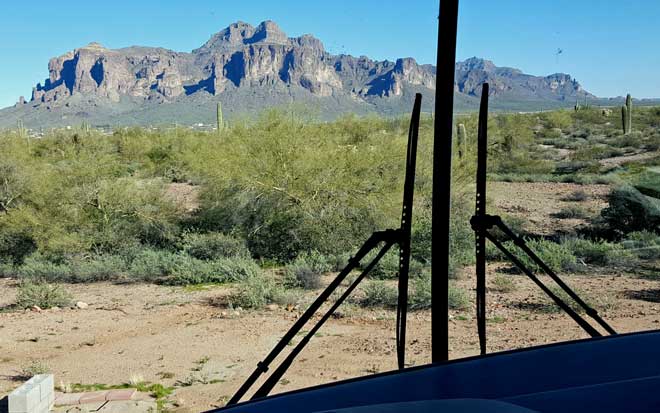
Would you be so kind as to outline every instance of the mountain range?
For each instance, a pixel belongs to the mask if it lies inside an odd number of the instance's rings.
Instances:
[[[435,66],[419,64],[412,58],[401,58],[394,61],[377,61],[364,56],[334,55],[326,51],[321,41],[311,35],[289,38],[273,21],[265,21],[255,27],[247,23],[237,22],[215,34],[203,45],[189,53],[154,47],[135,46],[119,49],[108,49],[97,43],[92,43],[50,60],[48,65],[49,77],[34,87],[30,99],[19,98],[15,106],[0,110],[0,127],[12,126],[20,119],[29,127],[73,125],[82,121],[97,125],[163,124],[177,122],[183,124],[214,123],[216,102],[221,102],[227,118],[253,114],[272,106],[297,105],[312,109],[321,119],[331,119],[343,113],[397,115],[410,111],[415,92],[424,94],[424,111],[432,111],[435,82]],[[482,82],[491,84],[491,105],[494,109],[529,111],[574,105],[576,100],[597,99],[568,74],[559,73],[541,77],[525,74],[518,69],[495,66],[492,62],[475,57],[456,64],[455,96],[457,110],[471,110],[477,107]]]

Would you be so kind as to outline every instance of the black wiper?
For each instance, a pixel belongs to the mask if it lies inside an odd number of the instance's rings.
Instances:
[[[475,213],[470,222],[475,232],[476,246],[476,312],[481,355],[486,353],[486,258],[485,249],[486,239],[490,240],[508,259],[526,275],[585,331],[592,337],[599,337],[603,335],[551,290],[496,237],[488,231],[494,227],[498,228],[572,299],[593,319],[610,334],[617,334],[615,330],[592,308],[585,302],[546,264],[528,247],[524,239],[513,232],[503,221],[500,216],[493,216],[486,213],[487,148],[488,95],[489,91],[488,82],[482,85],[482,92],[478,131],[478,143],[476,199]]]
[[[297,356],[321,327],[350,295],[394,244],[400,244],[399,289],[399,298],[397,316],[397,354],[399,367],[403,368],[405,357],[405,342],[408,277],[412,212],[417,142],[421,111],[422,94],[416,94],[409,133],[406,160],[406,172],[401,228],[374,232],[353,257],[349,261],[347,265],[317,298],[275,346],[264,360],[258,363],[254,371],[226,405],[232,405],[238,403],[260,377],[269,370],[270,365],[330,297],[352,271],[360,267],[360,262],[372,251],[382,244],[376,255],[331,307],[294,348],[285,359],[254,394],[251,399],[255,399],[267,396],[287,371]]]

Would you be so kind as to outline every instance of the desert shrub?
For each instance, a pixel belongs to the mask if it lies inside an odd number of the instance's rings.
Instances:
[[[210,233],[185,233],[183,239],[183,251],[195,258],[203,260],[211,260],[219,258],[242,257],[249,257],[250,253],[246,246],[244,241],[222,233],[214,232]]]
[[[126,264],[121,257],[110,255],[101,255],[83,259],[73,259],[70,264],[71,272],[70,276],[63,281],[81,283],[94,282],[111,280],[119,278],[126,273]]]
[[[374,280],[366,283],[362,288],[364,296],[360,302],[360,305],[367,307],[384,307],[391,308],[396,307],[398,300],[398,293],[397,288],[381,280]]]
[[[293,261],[285,266],[285,283],[291,287],[300,287],[306,289],[316,289],[321,287],[321,278],[322,274],[328,271],[332,268],[326,257],[316,251],[309,253],[304,253],[300,255]]]
[[[569,249],[577,258],[587,264],[606,266],[625,267],[635,266],[637,262],[637,257],[632,253],[624,248],[622,244],[611,243],[603,240],[591,240],[573,237],[562,240],[562,245]]]
[[[212,231],[238,231],[246,240],[248,248],[253,256],[286,262],[294,258],[301,251],[309,247],[311,240],[310,228],[305,226],[305,219],[299,207],[291,200],[278,193],[268,194],[261,194],[255,191],[245,191],[239,188],[226,188],[220,194],[220,199],[216,201],[217,195],[216,190],[211,194],[203,194],[202,202],[212,195],[209,201],[214,204],[204,208],[201,214],[201,225]]]
[[[514,280],[510,277],[500,274],[496,274],[493,278],[491,284],[490,289],[497,292],[506,293],[512,292],[516,290],[517,286]]]
[[[428,309],[432,307],[431,279],[431,271],[425,270],[421,277],[413,280],[411,284],[411,292],[409,298],[409,309],[416,310]],[[455,284],[453,281],[450,281],[448,288],[448,305],[450,309],[457,310],[466,310],[469,306],[469,298],[466,292]]]
[[[546,127],[551,129],[556,128],[561,130],[568,129],[573,124],[573,120],[571,114],[568,110],[560,110],[556,111],[546,112],[540,116],[543,121],[545,121]]]
[[[343,253],[339,254],[335,254],[327,257],[327,262],[329,267],[329,271],[333,271],[338,272],[344,269],[348,264],[352,256],[348,253]]]
[[[378,280],[367,282],[362,289],[364,296],[359,304],[365,307],[376,307],[395,308],[398,303],[398,292],[396,287],[386,281]],[[410,310],[419,310],[431,308],[432,303],[431,296],[431,275],[430,271],[424,271],[422,276],[413,280],[410,285],[409,301],[408,306]],[[458,287],[453,282],[449,282],[448,297],[449,308],[456,310],[465,310],[469,305],[469,300],[465,291]]]
[[[576,258],[567,246],[543,239],[526,239],[527,246],[553,271],[559,271],[576,272],[581,270]],[[533,271],[537,272],[542,271],[540,267],[511,241],[505,241],[504,246],[516,256],[525,266]],[[487,247],[487,256],[494,260],[506,260],[504,254],[497,251],[492,247]]]
[[[22,381],[26,381],[34,376],[38,375],[51,373],[52,369],[43,361],[39,360],[30,360],[28,364],[22,366],[18,374],[17,378]]]
[[[627,234],[622,244],[627,250],[635,254],[642,259],[655,259],[660,258],[660,236],[650,231],[639,231]]]
[[[39,253],[35,253],[26,258],[23,265],[22,265],[16,269],[16,273],[19,277],[32,280],[39,280],[53,282],[66,280],[70,275],[72,271],[70,265],[63,263],[56,263],[52,262]]]
[[[399,269],[399,255],[398,250],[392,249],[386,253],[374,267],[370,274],[371,278],[382,279],[390,279],[397,278]],[[410,259],[409,274],[410,278],[420,276],[424,266],[423,264],[413,259]],[[365,258],[362,263],[364,268],[376,254],[372,253]]]
[[[566,161],[560,162],[556,165],[555,170],[555,174],[563,175],[574,174],[578,172],[587,171],[593,169],[594,167],[599,168],[599,163],[586,160],[572,160],[570,161]]]
[[[71,305],[72,296],[60,286],[55,286],[45,283],[24,280],[19,285],[16,300],[16,306],[23,309],[37,306],[43,309],[51,308],[56,306],[61,307]]]
[[[561,208],[557,213],[553,214],[554,217],[562,219],[583,219],[589,217],[589,213],[583,208],[573,205]]]
[[[128,268],[128,272],[131,278],[138,280],[149,281],[161,281],[173,273],[177,262],[180,258],[178,254],[165,250],[147,249],[143,249],[133,257]]]
[[[259,274],[248,278],[238,285],[237,289],[229,298],[229,303],[234,307],[241,307],[245,309],[259,309],[274,301],[281,295],[282,289],[273,279],[265,275]]]
[[[503,157],[496,163],[497,167],[493,171],[499,174],[508,174],[512,173],[521,174],[540,175],[553,173],[555,169],[555,165],[552,161],[541,159],[536,159],[529,156],[529,154],[512,155],[514,156]]]
[[[614,189],[608,196],[609,205],[601,211],[601,215],[607,225],[615,232],[619,234],[625,234],[636,231],[651,230],[660,234],[660,201],[646,196],[642,194],[637,190],[629,186],[625,186]]]
[[[26,257],[36,251],[37,246],[32,236],[27,233],[23,230],[16,231],[15,229],[5,228],[4,231],[0,230],[0,262],[9,262],[16,265],[21,264]]]
[[[180,254],[178,256],[173,269],[171,275],[164,280],[164,283],[172,285],[187,285],[213,283],[242,282],[260,276],[261,270],[254,260],[247,258],[220,258],[213,260],[200,260],[186,255]]]
[[[587,162],[591,161],[595,159],[603,159],[622,155],[625,153],[619,149],[613,148],[603,145],[597,146],[588,146],[581,148],[576,151],[570,156],[573,161],[582,161]]]
[[[577,190],[573,192],[562,198],[562,201],[571,202],[582,202],[587,201],[589,197],[585,191],[581,190]]]
[[[72,257],[54,261],[38,253],[36,253],[27,258],[23,265],[17,267],[16,272],[21,278],[40,280],[50,282],[60,282],[81,283],[105,281],[119,278],[126,273],[127,267],[125,262],[121,257],[110,255],[100,255],[88,257]]]

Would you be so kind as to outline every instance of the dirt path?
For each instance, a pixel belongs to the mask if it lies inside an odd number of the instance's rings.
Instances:
[[[660,156],[660,151],[653,151],[651,152],[644,152],[631,155],[626,155],[602,159],[599,161],[601,165],[612,168],[616,167],[632,162],[637,162],[652,159]]]
[[[569,233],[574,232],[577,226],[585,225],[588,221],[583,218],[575,219],[558,218],[556,215],[564,208],[576,205],[586,211],[589,216],[596,216],[607,205],[606,196],[610,192],[610,187],[606,185],[581,185],[569,183],[548,183],[544,182],[532,183],[523,182],[519,183],[495,182],[489,184],[488,197],[499,211],[511,216],[525,220],[524,229],[528,232],[545,235],[551,235],[557,233]],[[570,196],[577,192],[585,193],[585,200],[581,202],[567,200]]]

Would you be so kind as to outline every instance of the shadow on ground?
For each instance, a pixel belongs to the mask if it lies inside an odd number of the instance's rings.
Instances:
[[[631,299],[640,300],[655,303],[660,303],[660,289],[647,289],[645,290],[628,290],[623,293],[624,297]]]

